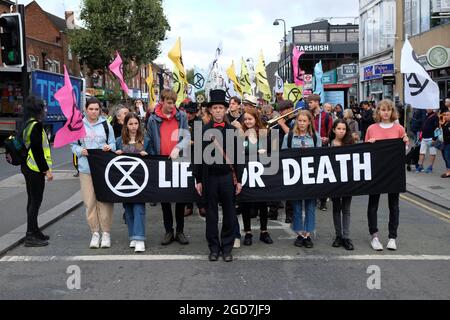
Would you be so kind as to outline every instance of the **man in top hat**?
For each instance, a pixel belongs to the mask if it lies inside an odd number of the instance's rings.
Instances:
[[[196,179],[196,189],[199,195],[206,197],[207,201],[206,224],[206,236],[210,252],[209,257],[209,261],[217,261],[221,251],[225,262],[231,262],[233,259],[231,252],[234,244],[236,215],[235,206],[235,196],[239,194],[242,188],[241,181],[244,165],[237,164],[237,147],[238,143],[237,135],[234,135],[234,145],[229,147],[234,149],[232,153],[235,156],[230,159],[227,154],[227,143],[226,132],[234,133],[236,129],[225,121],[226,112],[229,105],[225,99],[226,93],[222,90],[211,90],[210,95],[210,101],[208,104],[208,109],[211,115],[211,121],[203,126],[203,136],[206,141],[208,136],[210,140],[203,143],[203,151],[213,143],[214,148],[209,147],[208,150],[213,150],[208,154],[214,159],[218,158],[222,161],[215,160],[210,164],[205,164],[205,152],[204,152],[201,164],[196,164],[194,170],[194,176]],[[223,217],[221,234],[219,239],[218,224],[218,202],[222,203]]]
[[[199,108],[197,103],[190,101],[186,101],[188,102],[183,103],[181,107],[185,111],[187,115],[188,125],[189,130],[191,134],[191,163],[194,163],[194,147],[195,135],[194,137],[195,132],[194,128],[196,122],[202,123],[202,119],[198,115]],[[207,216],[206,215],[206,204],[200,201],[197,205],[199,209],[199,215],[203,217]],[[193,214],[193,203],[187,203],[184,213],[185,217],[189,216]]]

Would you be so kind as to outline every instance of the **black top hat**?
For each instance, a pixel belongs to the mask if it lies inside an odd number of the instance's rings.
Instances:
[[[226,93],[225,91],[220,89],[215,89],[217,90],[211,90],[210,93],[210,100],[208,103],[208,108],[216,104],[220,104],[228,108],[230,103],[226,102]]]
[[[198,107],[197,103],[190,101],[188,103],[184,105],[184,110],[189,113],[194,113],[198,112]]]

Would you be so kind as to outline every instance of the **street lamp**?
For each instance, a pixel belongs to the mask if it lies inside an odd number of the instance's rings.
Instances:
[[[284,56],[283,73],[284,79],[286,82],[288,78],[287,73],[286,62],[287,64],[287,46],[286,41],[287,43],[286,28],[286,24],[285,20],[281,19],[275,19],[275,20],[273,23],[274,26],[278,26],[279,25],[279,21],[282,21],[284,26]]]

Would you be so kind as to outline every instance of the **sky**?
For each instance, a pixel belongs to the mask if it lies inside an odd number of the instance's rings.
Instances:
[[[167,55],[178,37],[181,37],[183,59],[186,69],[196,66],[206,69],[213,60],[217,46],[221,41],[223,49],[223,53],[220,62],[225,69],[234,61],[237,73],[240,74],[240,67],[241,57],[254,59],[256,65],[260,50],[263,51],[266,65],[273,61],[277,61],[284,32],[283,23],[278,26],[273,25],[274,19],[284,19],[286,23],[286,33],[294,26],[313,22],[316,18],[327,17],[334,17],[330,22],[334,24],[344,24],[355,20],[341,17],[357,17],[359,10],[359,0],[353,0],[208,0],[163,0],[163,7],[171,28],[160,48],[161,54],[154,62],[164,64],[170,68],[172,64]],[[70,10],[75,11],[75,16],[79,16],[81,0],[36,0],[44,10],[64,18],[64,10]],[[28,4],[31,0],[19,0],[19,3]]]

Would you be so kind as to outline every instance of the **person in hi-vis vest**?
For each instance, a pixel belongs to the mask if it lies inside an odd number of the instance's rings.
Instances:
[[[44,118],[46,110],[44,101],[32,96],[26,99],[24,106],[24,125],[22,133],[23,141],[28,151],[26,160],[21,166],[21,171],[25,178],[28,198],[27,205],[27,229],[25,243],[25,247],[34,247],[47,246],[49,237],[43,234],[38,226],[38,213],[42,202],[45,185],[45,177],[49,181],[53,180],[52,169],[52,162],[50,146],[46,133],[43,127],[42,120]]]

